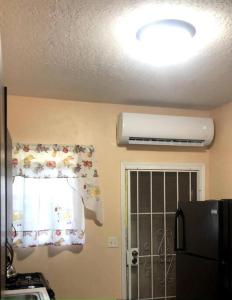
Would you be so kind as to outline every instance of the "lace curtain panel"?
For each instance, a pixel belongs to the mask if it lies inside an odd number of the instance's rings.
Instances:
[[[16,247],[31,247],[41,245],[59,245],[84,244],[85,240],[85,228],[84,207],[94,212],[98,221],[102,224],[102,208],[100,198],[100,191],[98,183],[98,173],[95,164],[95,151],[93,146],[81,146],[77,145],[73,146],[53,145],[32,145],[16,144],[13,148],[13,157],[12,161],[13,169],[13,224],[15,231],[13,242]]]

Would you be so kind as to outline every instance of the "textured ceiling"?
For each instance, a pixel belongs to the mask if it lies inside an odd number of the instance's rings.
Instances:
[[[194,107],[213,107],[232,100],[232,1],[195,0],[178,1],[170,0],[172,8],[166,13],[166,17],[174,18],[178,16],[190,20],[197,28],[199,20],[199,33],[204,23],[200,24],[200,19],[204,20],[206,25],[212,28],[213,32],[211,39],[192,59],[179,65],[162,67],[156,67],[135,59],[125,48],[120,39],[117,28],[128,29],[133,16],[140,20],[139,12],[145,7],[149,9],[150,13],[156,15],[162,5],[168,5],[168,1],[116,0],[0,0],[1,20],[1,30],[3,47],[5,84],[8,86],[10,94],[29,96],[104,102],[151,105]],[[207,20],[207,14],[211,19]]]

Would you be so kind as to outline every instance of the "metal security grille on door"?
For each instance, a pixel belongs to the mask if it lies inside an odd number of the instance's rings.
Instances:
[[[128,299],[175,299],[175,287],[176,283],[175,272],[174,233],[174,217],[178,205],[178,201],[197,201],[197,184],[198,173],[194,171],[183,172],[179,171],[148,171],[144,170],[134,171],[130,170],[128,173],[128,205],[127,209],[128,213],[127,252],[127,265]]]

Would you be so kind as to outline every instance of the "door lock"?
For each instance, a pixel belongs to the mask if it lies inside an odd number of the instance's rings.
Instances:
[[[127,264],[131,266],[137,266],[138,264],[138,248],[132,248],[132,249],[127,251]]]

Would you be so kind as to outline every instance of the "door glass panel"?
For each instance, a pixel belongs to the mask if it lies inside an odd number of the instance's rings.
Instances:
[[[165,175],[165,182],[166,200],[166,211],[169,212],[175,212],[177,207],[177,176],[176,172],[166,172]]]
[[[140,213],[145,212],[150,212],[151,208],[151,204],[150,195],[151,195],[150,188],[150,172],[139,172],[139,191],[138,189],[139,197],[139,211]]]
[[[176,259],[175,255],[167,255],[166,261],[167,279],[167,296],[175,296],[176,294]]]
[[[145,298],[151,298],[152,294],[151,289],[152,291],[152,287],[151,278],[152,280],[151,271],[151,257],[147,257],[141,258],[140,256],[139,263],[139,270],[140,268],[139,276],[139,293],[140,299]]]
[[[175,220],[175,216],[174,214],[172,215],[166,215],[166,253],[170,254],[174,254],[174,232]]]
[[[137,215],[131,215],[131,248],[137,248]]]
[[[139,253],[141,256],[144,255],[151,255],[151,219],[150,215],[139,215]]]
[[[157,255],[164,254],[164,216],[163,214],[161,215],[153,215],[153,220],[152,224],[153,228],[153,235],[152,233],[153,239],[153,254]]]
[[[137,211],[137,172],[132,172],[134,171],[130,172],[130,195],[131,193],[130,198],[131,202],[130,203],[131,209],[131,213],[136,213]]]
[[[192,172],[191,175],[191,201],[197,201],[197,174],[196,172]]]
[[[132,267],[131,270],[131,295],[132,299],[137,299],[138,297],[138,270],[137,265],[136,267]]]
[[[153,281],[154,293],[154,297],[164,297],[165,295],[165,271],[164,264],[165,262],[164,255],[162,255],[158,257],[154,257],[153,264],[153,277],[154,283]]]
[[[179,172],[179,201],[189,201],[189,186],[190,188],[189,181],[189,172]]]
[[[164,173],[162,172],[152,172],[152,206],[153,212],[163,212],[164,210]]]

